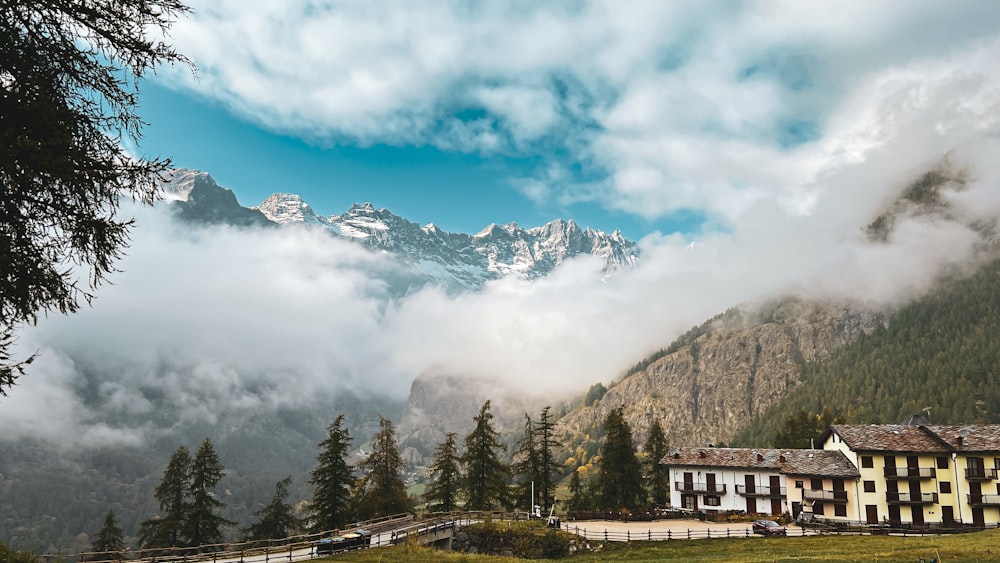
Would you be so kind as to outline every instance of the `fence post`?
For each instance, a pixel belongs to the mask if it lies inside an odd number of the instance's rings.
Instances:
[[[689,529],[687,529],[687,539],[690,540],[691,538],[691,530]]]
[[[627,529],[627,542],[629,542],[631,541],[630,536],[630,530]]]
[[[727,526],[726,531],[726,537],[729,538],[731,537],[730,532],[730,530]]]
[[[293,548],[294,544],[293,543],[289,543],[288,547],[289,549],[289,554],[288,556],[290,563],[293,559]]]
[[[711,539],[711,528],[708,528],[707,531],[707,538],[710,539]]]
[[[604,541],[607,542],[608,540],[608,532],[606,528],[604,531]]]
[[[670,529],[668,527],[668,532],[667,536],[668,541],[672,539],[672,533]]]
[[[268,563],[269,559],[269,546],[266,546],[265,549],[265,563]]]
[[[647,534],[647,541],[652,541],[651,533],[651,529],[648,529]]]

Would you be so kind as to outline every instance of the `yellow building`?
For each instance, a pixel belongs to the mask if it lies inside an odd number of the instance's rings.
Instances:
[[[1000,485],[997,478],[997,469],[1000,465],[1000,425],[976,425],[946,426],[919,424],[915,425],[832,425],[821,440],[823,449],[841,451],[858,469],[860,476],[857,488],[857,521],[872,524],[907,525],[917,526],[992,525],[1000,524]]]

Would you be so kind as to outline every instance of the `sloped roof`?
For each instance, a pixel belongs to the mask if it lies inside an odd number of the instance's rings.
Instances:
[[[806,475],[840,477],[855,477],[859,475],[858,470],[840,451],[787,449],[713,448],[702,448],[676,448],[661,460],[661,464],[672,466],[722,467],[769,470],[792,475]]]
[[[823,441],[832,433],[836,433],[852,451],[893,452],[934,453],[946,453],[950,451],[949,447],[923,426],[901,425],[834,425],[824,434]]]
[[[1000,425],[930,425],[925,427],[956,452],[1000,452]]]

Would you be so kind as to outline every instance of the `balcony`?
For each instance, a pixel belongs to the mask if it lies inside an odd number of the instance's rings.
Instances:
[[[934,504],[938,503],[938,493],[898,493],[887,492],[886,497],[887,503],[892,504]]]
[[[786,497],[787,495],[785,487],[758,486],[750,487],[738,484],[736,487],[736,492],[737,494],[749,497]]]
[[[973,467],[965,469],[965,477],[969,480],[994,480],[998,479],[998,469],[994,468]]]
[[[726,484],[712,484],[701,482],[675,482],[675,488],[678,492],[687,493],[716,494],[720,495],[726,493]]]
[[[931,479],[936,477],[936,469],[932,467],[884,467],[884,475],[886,479]]]
[[[977,495],[973,494],[967,494],[967,503],[972,506],[1000,506],[1000,494],[981,494]]]
[[[834,503],[848,503],[848,498],[847,491],[837,490],[825,490],[803,489],[802,494],[803,500],[807,500]]]

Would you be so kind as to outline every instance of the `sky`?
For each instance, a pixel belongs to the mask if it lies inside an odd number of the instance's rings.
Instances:
[[[736,304],[790,293],[894,306],[925,291],[942,271],[971,264],[982,246],[975,227],[1000,218],[1000,66],[1000,4],[993,2],[512,2],[365,2],[205,0],[172,27],[170,41],[196,64],[198,72],[166,67],[143,82],[140,112],[148,123],[139,153],[171,156],[177,166],[206,170],[248,206],[275,192],[298,193],[321,214],[343,213],[352,203],[367,201],[419,223],[470,234],[493,222],[537,226],[559,217],[638,240],[643,254],[637,268],[606,278],[597,260],[573,259],[540,281],[497,280],[479,292],[453,295],[432,287],[388,299],[379,275],[392,268],[391,258],[303,229],[247,231],[177,226],[156,209],[139,209],[129,255],[89,309],[68,317],[50,316],[21,334],[20,346],[42,354],[0,409],[0,422],[11,434],[57,441],[75,427],[88,429],[81,443],[142,442],[156,429],[111,422],[103,413],[117,409],[140,418],[164,399],[181,418],[213,420],[220,407],[248,409],[295,407],[350,386],[403,398],[414,378],[432,371],[500,381],[525,392],[560,397],[614,377],[685,330]],[[886,243],[866,239],[863,228],[892,205],[908,184],[932,168],[957,179],[943,187],[948,212],[929,215],[903,209]],[[40,406],[54,401],[67,406],[55,414]]]

